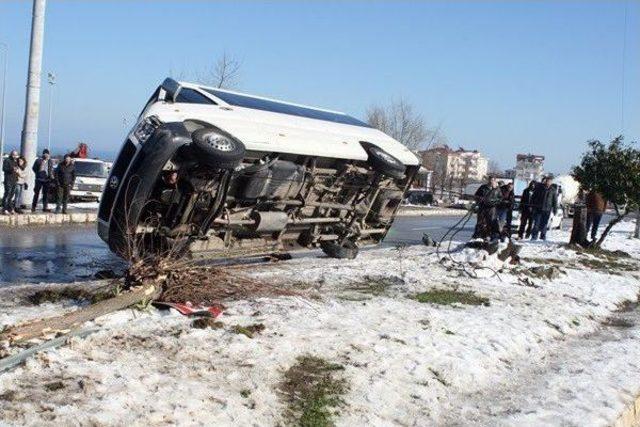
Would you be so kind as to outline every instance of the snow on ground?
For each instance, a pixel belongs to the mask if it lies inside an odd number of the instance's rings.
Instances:
[[[637,301],[640,290],[638,269],[640,242],[628,238],[634,225],[624,222],[615,229],[605,248],[628,251],[634,258],[602,263],[600,258],[559,246],[568,240],[568,232],[552,231],[548,243],[524,243],[521,266],[512,266],[482,252],[466,249],[443,259],[431,248],[420,246],[368,250],[352,261],[318,258],[302,258],[273,265],[251,267],[254,277],[305,291],[310,297],[265,298],[229,303],[221,318],[223,329],[191,329],[190,320],[172,312],[126,310],[97,320],[100,331],[84,339],[74,339],[65,347],[39,354],[24,366],[0,376],[0,411],[6,424],[117,425],[199,424],[214,425],[275,425],[281,422],[285,407],[276,390],[284,372],[302,354],[312,354],[343,365],[350,387],[335,422],[339,425],[609,425],[640,390],[640,311],[617,313],[625,301]],[[489,305],[437,305],[419,302],[413,298],[418,293],[435,289],[470,291],[489,299]],[[0,290],[4,324],[38,315],[36,309],[20,303],[21,286]],[[562,271],[552,280],[527,276],[535,266],[557,267]],[[638,324],[627,329],[602,326],[611,316],[630,316]],[[252,338],[233,332],[233,325],[265,324],[266,329]],[[466,269],[480,278],[470,278],[452,259],[492,268]],[[44,314],[71,309],[68,305],[44,304]]]

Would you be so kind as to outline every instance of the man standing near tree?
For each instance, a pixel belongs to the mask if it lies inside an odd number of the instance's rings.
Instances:
[[[604,212],[605,212],[607,203],[601,193],[593,190],[588,192],[585,200],[587,209],[586,230],[587,234],[591,228],[591,240],[595,240],[597,235],[597,231]]]
[[[558,204],[558,200],[557,187],[552,185],[553,180],[551,176],[546,176],[541,183],[536,185],[532,195],[533,215],[533,222],[534,224],[531,239],[533,241],[537,240],[539,235],[542,240],[546,240],[546,232],[551,214],[557,214]]]

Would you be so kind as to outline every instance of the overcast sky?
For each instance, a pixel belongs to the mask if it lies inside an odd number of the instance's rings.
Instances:
[[[76,1],[49,0],[45,28],[44,71],[54,71],[58,81],[54,98],[53,147],[62,152],[81,140],[102,151],[116,152],[126,132],[124,118],[130,124],[156,86],[169,74],[195,75],[211,66],[224,51],[242,60],[241,91],[343,111],[362,118],[368,106],[402,97],[413,104],[431,126],[441,126],[455,148],[479,149],[504,167],[512,167],[519,151],[546,155],[549,170],[561,174],[576,162],[588,138],[608,139],[622,132],[630,140],[640,139],[640,7],[639,1],[495,2],[298,2]],[[7,139],[9,147],[18,145],[23,115],[31,13],[31,1],[0,1],[0,41],[10,46],[7,100]],[[46,145],[49,89],[43,86],[39,146]],[[625,77],[623,86],[623,55],[625,8],[627,17]]]

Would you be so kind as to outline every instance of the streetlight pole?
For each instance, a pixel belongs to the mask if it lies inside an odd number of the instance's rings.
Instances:
[[[38,123],[39,116],[40,98],[41,75],[44,35],[44,27],[46,0],[33,0],[33,4],[31,36],[28,75],[24,121],[21,140],[21,151],[28,164],[32,164],[35,161],[37,149]],[[31,168],[27,166],[26,171],[26,179],[29,183],[34,182],[34,174]],[[24,194],[25,200],[30,200],[33,196],[33,186],[30,185]]]
[[[48,76],[48,83],[50,88],[49,99],[49,109],[48,128],[48,132],[47,149],[50,150],[51,148],[51,143],[52,121],[52,103],[54,91],[54,86],[56,83],[56,75],[49,71]]]
[[[0,46],[4,51],[4,69],[2,83],[2,95],[1,104],[2,110],[0,114],[0,162],[2,161],[4,153],[5,137],[5,121],[6,99],[6,84],[8,61],[8,57],[9,51],[8,46],[5,42],[0,42]]]

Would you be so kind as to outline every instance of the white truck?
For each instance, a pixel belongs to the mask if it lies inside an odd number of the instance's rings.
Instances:
[[[399,142],[363,122],[343,113],[167,79],[152,95],[126,139],[111,170],[98,212],[98,232],[114,252],[122,256],[134,256],[142,250],[183,256],[232,257],[319,247],[330,257],[354,258],[360,245],[381,242],[391,225],[397,210],[420,165],[419,159]]]

